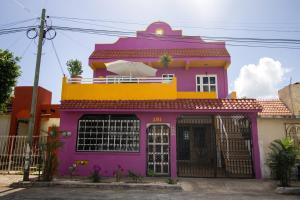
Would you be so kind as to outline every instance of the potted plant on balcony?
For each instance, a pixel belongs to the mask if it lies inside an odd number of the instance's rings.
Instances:
[[[71,59],[72,60],[68,60],[66,64],[69,67],[67,68],[69,73],[72,79],[73,78],[77,78],[75,79],[76,81],[74,82],[77,82],[78,79],[80,83],[80,79],[82,78],[81,75],[83,71],[82,69],[82,65],[81,61],[80,61],[76,59],[75,60]]]
[[[169,65],[173,60],[172,56],[168,54],[163,54],[160,58],[160,62],[163,66],[163,67],[167,68]]]

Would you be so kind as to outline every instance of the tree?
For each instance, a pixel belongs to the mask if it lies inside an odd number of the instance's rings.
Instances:
[[[275,140],[271,143],[270,147],[271,151],[269,154],[269,159],[268,157],[267,164],[268,164],[275,179],[279,180],[280,182],[280,186],[284,187],[289,186],[291,175],[292,168],[293,168],[298,161],[296,156],[299,156],[299,150],[294,143],[293,139],[287,138],[286,138],[279,140]]]
[[[57,127],[54,125],[49,128],[51,129],[46,142],[45,142],[41,144],[41,148],[45,155],[43,175],[43,180],[47,181],[51,181],[57,170],[58,166],[58,159],[57,152],[60,147],[62,147],[63,143],[59,140],[59,132],[58,127]]]
[[[163,54],[160,58],[160,62],[166,69],[172,61],[173,60],[172,56],[171,56],[168,54]]]
[[[68,70],[71,77],[76,77],[81,75],[83,71],[82,69],[82,65],[81,61],[80,61],[76,59],[75,60],[71,59],[72,60],[67,61],[66,65],[68,66]]]
[[[20,67],[17,62],[21,61],[19,57],[15,57],[11,51],[5,50],[0,49],[0,111],[6,111],[6,107],[7,103],[10,99],[11,94],[13,90],[14,86],[16,86],[17,80],[17,79],[21,74]]]

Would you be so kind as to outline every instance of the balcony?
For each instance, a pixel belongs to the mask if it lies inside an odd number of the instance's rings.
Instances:
[[[177,92],[177,83],[176,78],[148,77],[122,77],[92,78],[69,78],[64,77],[62,84],[62,94],[61,99],[64,100],[152,100],[175,99],[213,99],[217,98],[216,92]]]

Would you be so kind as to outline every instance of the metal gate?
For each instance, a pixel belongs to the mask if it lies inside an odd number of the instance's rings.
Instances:
[[[27,136],[0,136],[0,174],[7,174],[5,173],[18,174],[23,173],[24,162],[25,160],[26,144]],[[33,143],[31,159],[31,164],[30,173],[34,174],[38,173],[42,167],[42,155],[40,147],[40,143],[44,143],[48,140],[46,136],[33,136]]]
[[[245,116],[202,116],[200,117],[183,117],[177,120],[177,160],[178,176],[193,177],[229,177],[250,178],[254,177],[252,159],[251,123]]]
[[[169,140],[170,128],[166,125],[151,125],[148,129],[148,145],[147,149],[148,153],[147,158],[148,171],[147,172],[148,174],[161,175],[169,175]]]

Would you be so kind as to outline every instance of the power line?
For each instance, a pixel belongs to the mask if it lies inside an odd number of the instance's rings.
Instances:
[[[14,42],[9,45],[7,49],[9,49],[16,45],[23,37],[25,35],[20,35]],[[38,17],[33,24],[32,26],[35,26],[37,24],[38,20]]]
[[[278,43],[287,42],[300,43],[300,40],[296,39],[276,38],[257,38],[251,37],[253,38],[247,37],[228,37],[208,36],[203,36],[203,35],[200,37],[210,40],[227,40],[244,41],[248,41],[269,42]],[[136,32],[128,31],[123,31],[111,30],[83,28],[73,27],[53,26],[54,29],[71,31],[78,32],[89,33],[93,34],[94,33],[98,34],[117,35],[132,36],[136,34]],[[176,39],[180,39],[184,38],[189,39],[194,39],[190,37],[189,37],[169,35],[164,35],[158,36],[153,33],[143,33],[145,34],[140,34],[140,36],[145,37],[154,37],[158,39],[169,39],[167,38]]]
[[[299,33],[300,31],[300,30],[292,30],[272,29],[268,29],[262,28],[264,29],[250,28],[235,28],[221,27],[217,27],[195,26],[187,26],[173,25],[176,27],[188,28],[195,29],[200,29],[215,30],[219,30],[238,31],[242,31],[261,32],[269,32],[288,33]],[[144,23],[131,22],[119,21],[109,20],[95,19],[81,18],[71,17],[67,17],[51,16],[51,18],[63,20],[71,20],[90,21],[96,22],[113,23],[121,24],[134,25],[149,25]]]
[[[89,47],[77,40],[76,40],[62,31],[58,32],[62,34],[62,35],[76,44],[81,47],[83,47],[89,50],[90,50],[90,47]]]
[[[88,22],[83,22],[79,20],[73,19],[75,20],[69,19],[59,19],[61,20],[71,22],[83,24],[90,25],[92,25],[100,27],[112,28],[118,30],[133,31],[135,30],[123,28],[113,26],[109,26],[101,24],[90,23]]]
[[[224,37],[214,37],[202,36],[203,38],[211,40],[218,41],[222,40],[227,42],[228,41],[227,45],[232,46],[238,46],[257,47],[276,48],[299,49],[300,47],[298,46],[265,46],[267,45],[262,46],[245,44],[251,42],[249,43],[272,44],[281,44],[298,45],[300,44],[300,40],[290,39],[285,39],[279,38],[281,39],[273,38],[275,39],[263,38],[246,38]],[[56,26],[52,28],[54,28],[60,30],[85,33],[102,35],[115,36],[131,36],[136,33],[135,32],[113,31],[109,30],[89,29],[80,28],[72,27],[64,27]],[[178,36],[169,38],[167,35],[158,37],[153,34],[145,34],[140,36],[142,37],[142,38],[154,40],[169,41],[175,42],[192,43],[199,43],[199,41],[188,40],[179,40],[183,38]],[[244,43],[244,45],[239,45],[230,43],[230,42],[239,43]],[[220,43],[220,45],[225,45],[224,43]]]
[[[18,27],[6,29],[0,29],[0,35],[3,35],[13,33],[19,32],[26,31],[32,28],[36,28],[36,26],[27,26],[23,27]]]
[[[15,25],[24,23],[28,22],[39,19],[37,18],[30,18],[32,19],[28,19],[19,21],[12,22],[7,24],[4,24],[0,25],[0,28],[3,28],[13,26]]]
[[[60,60],[56,49],[54,43],[52,39],[51,41],[52,47],[54,51],[56,58],[60,67],[61,73],[62,71],[63,76],[65,76],[65,74]]]
[[[24,56],[33,42],[33,40],[30,40],[30,41],[26,47],[23,51],[21,55],[21,58]]]

